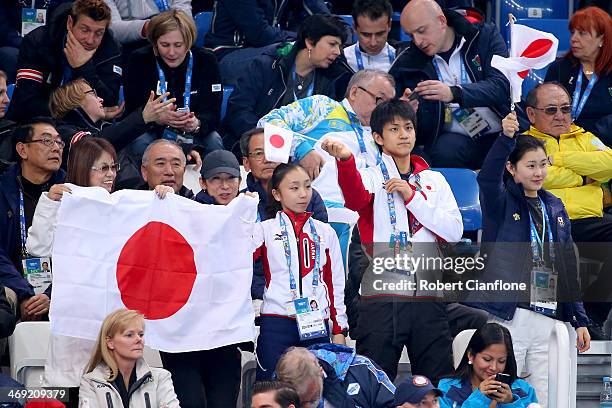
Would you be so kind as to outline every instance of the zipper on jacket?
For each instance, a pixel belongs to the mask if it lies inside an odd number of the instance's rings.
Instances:
[[[284,75],[282,67],[280,63],[278,63],[278,66],[281,74],[281,78],[283,85],[284,89],[283,91],[275,103],[273,109],[275,108],[284,96],[287,91],[287,87],[286,83],[284,79]],[[273,65],[278,62],[278,60],[274,62]]]
[[[107,391],[106,396],[107,408],[113,408],[112,398],[109,391],[108,393]]]
[[[146,408],[151,408],[151,406],[149,394],[150,393],[146,392],[144,394],[145,404]]]

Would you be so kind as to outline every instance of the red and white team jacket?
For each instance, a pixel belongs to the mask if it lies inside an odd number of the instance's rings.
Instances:
[[[398,192],[394,194],[398,231],[411,231],[410,242],[434,242],[438,241],[455,242],[460,241],[463,231],[462,218],[452,191],[443,175],[429,169],[429,165],[419,156],[411,155],[411,163],[413,170],[408,182],[415,194],[406,203]],[[338,180],[344,196],[346,207],[359,213],[358,225],[362,243],[388,243],[393,231],[388,207],[383,175],[380,165],[358,171],[353,157],[345,161],[337,160]],[[382,157],[391,178],[401,178],[393,158],[383,153]]]
[[[316,299],[324,319],[331,319],[333,325],[332,334],[338,334],[349,328],[344,301],[345,278],[341,250],[335,231],[326,223],[313,219],[315,228],[320,240],[320,268],[318,284],[315,291],[313,284],[313,272],[315,264],[315,244],[309,221],[311,213],[298,214],[279,212],[275,218],[258,223],[254,233],[255,246],[260,246],[255,253],[255,259],[261,256],[266,283],[261,310],[261,315],[288,317],[287,304],[293,300],[287,263],[282,237],[282,230],[279,217],[283,217],[286,224],[291,253],[291,269],[297,285],[298,296]]]

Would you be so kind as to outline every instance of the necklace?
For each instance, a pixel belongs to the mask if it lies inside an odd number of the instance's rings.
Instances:
[[[311,72],[304,77],[299,76],[301,75],[296,74],[296,78],[297,86],[298,91],[302,91],[304,87],[304,84],[311,74]]]

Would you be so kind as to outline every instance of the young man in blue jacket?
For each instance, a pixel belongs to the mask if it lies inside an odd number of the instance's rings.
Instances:
[[[432,167],[461,167],[479,169],[483,159],[500,130],[501,119],[509,112],[510,100],[509,82],[501,72],[491,67],[492,55],[508,56],[508,51],[496,27],[485,23],[472,24],[461,15],[451,10],[443,10],[434,0],[412,0],[403,10],[400,21],[403,29],[414,38],[408,47],[399,53],[389,72],[395,78],[397,94],[401,95],[408,89],[418,93],[420,103],[418,113],[417,146],[424,146]]]

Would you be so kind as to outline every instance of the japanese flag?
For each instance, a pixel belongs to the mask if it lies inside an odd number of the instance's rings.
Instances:
[[[293,140],[293,131],[279,127],[270,123],[265,123],[264,128],[264,133],[265,141],[264,150],[265,156],[268,161],[275,162],[287,163],[289,160],[290,153]]]
[[[523,80],[529,74],[529,70],[534,69],[542,69],[555,60],[558,47],[558,39],[553,35],[549,33],[540,31],[520,24],[513,24],[511,31],[511,46],[509,59],[498,55],[494,55],[491,62],[491,65],[502,72],[508,79],[510,83],[513,102],[519,102],[521,98]]]
[[[250,294],[253,246],[251,237],[257,210],[257,199],[241,195],[228,205],[205,205],[170,193],[164,200],[157,198],[154,192],[125,190],[109,194],[101,188],[74,188],[71,194],[63,195],[54,239],[53,260],[53,296],[50,313],[52,334],[94,340],[106,315],[119,308],[135,309],[144,314],[147,346],[170,353],[210,349],[246,341],[254,341],[254,315]]]

